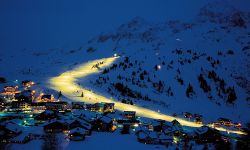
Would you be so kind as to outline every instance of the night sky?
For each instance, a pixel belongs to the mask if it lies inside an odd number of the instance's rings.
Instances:
[[[187,20],[195,15],[199,9],[207,0],[197,0],[187,1],[177,0],[173,1],[159,0],[156,4],[154,0],[126,0],[122,1],[112,0],[105,0],[105,2],[101,0],[76,0],[72,1],[62,0],[21,0],[23,1],[15,0],[1,0],[0,3],[0,47],[1,51],[24,49],[37,49],[60,48],[76,48],[80,46],[91,37],[100,33],[109,31],[128,21],[137,16],[139,16],[151,21],[163,21],[173,19],[178,19]]]

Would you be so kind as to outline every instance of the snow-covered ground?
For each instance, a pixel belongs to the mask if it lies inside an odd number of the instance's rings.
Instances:
[[[137,142],[136,136],[132,134],[126,135],[121,135],[119,132],[111,133],[94,132],[91,136],[86,138],[85,141],[68,141],[67,139],[61,138],[58,142],[62,143],[57,147],[63,150],[79,149],[84,148],[90,148],[95,150],[100,149],[104,149],[115,150],[119,149],[120,150],[127,150],[128,148],[132,150],[142,149],[145,150],[162,150],[167,148],[168,149],[173,150],[177,148],[177,147],[181,148],[183,146],[177,146],[173,144],[173,145],[166,147],[167,146],[157,145],[150,145]],[[42,140],[34,140],[26,144],[13,144],[9,146],[7,146],[7,148],[12,149],[27,149],[31,148],[35,150],[39,150],[43,149],[44,144]],[[200,149],[204,147],[203,145],[195,145],[194,144],[193,149]],[[62,136],[63,138],[63,135],[58,135],[58,137]]]

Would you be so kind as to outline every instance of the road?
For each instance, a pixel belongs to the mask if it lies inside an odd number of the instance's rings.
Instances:
[[[165,120],[169,122],[174,120],[175,119],[180,122],[180,124],[184,126],[195,127],[200,127],[204,125],[205,124],[198,124],[194,122],[171,116],[157,112],[152,110],[137,106],[133,105],[126,104],[112,100],[108,98],[101,95],[99,95],[77,84],[77,80],[81,78],[81,79],[92,74],[95,74],[100,73],[100,68],[104,68],[109,66],[113,63],[116,62],[114,61],[120,57],[108,57],[110,58],[106,58],[90,61],[81,65],[80,65],[74,69],[63,73],[56,77],[54,77],[49,80],[50,86],[53,89],[57,91],[62,91],[63,95],[70,99],[74,100],[75,101],[83,101],[87,103],[108,102],[116,103],[115,104],[115,109],[122,111],[136,111],[136,115],[149,118],[160,119]],[[230,133],[240,134],[244,134],[246,133],[236,130],[228,130],[224,128],[215,128],[220,131],[224,131]],[[84,98],[75,96],[76,91],[79,91],[84,93]],[[103,62],[97,67],[92,67],[101,62]],[[208,126],[212,127],[211,125]]]

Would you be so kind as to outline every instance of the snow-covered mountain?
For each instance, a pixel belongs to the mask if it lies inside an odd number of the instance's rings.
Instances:
[[[106,69],[100,74],[83,81],[88,86],[102,93],[108,92],[113,98],[123,102],[139,105],[163,112],[169,114],[173,113],[180,114],[183,112],[189,112],[202,114],[209,121],[216,120],[219,116],[242,122],[248,121],[250,92],[249,65],[250,43],[249,39],[250,33],[250,13],[245,11],[238,10],[232,6],[220,2],[216,4],[210,3],[204,6],[193,20],[189,22],[183,22],[178,20],[174,20],[157,23],[148,21],[139,17],[134,18],[129,22],[121,25],[114,31],[101,34],[88,41],[87,51],[92,55],[104,51],[108,53],[117,54],[123,56],[114,65]]]
[[[213,121],[220,117],[230,118],[234,121],[246,122],[250,120],[248,115],[250,111],[249,107],[250,95],[250,71],[249,67],[250,43],[250,13],[233,6],[226,2],[222,1],[218,3],[210,3],[201,8],[197,15],[190,19],[184,21],[169,19],[159,22],[155,20],[144,19],[140,14],[132,20],[121,25],[111,32],[104,32],[91,38],[82,45],[77,48],[73,48],[33,49],[29,48],[16,51],[0,51],[0,62],[1,76],[5,77],[9,82],[5,84],[14,84],[14,79],[32,79],[44,86],[48,86],[47,82],[49,78],[71,69],[81,63],[94,59],[105,57],[109,57],[115,54],[122,56],[113,66],[104,70],[99,74],[85,78],[81,81],[83,85],[115,100],[121,101],[145,107],[168,114],[180,114],[183,112],[197,113],[203,115],[206,122]]]

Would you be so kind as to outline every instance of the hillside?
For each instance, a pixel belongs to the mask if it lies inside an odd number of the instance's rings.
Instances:
[[[220,117],[230,118],[234,121],[247,122],[250,118],[246,115],[249,111],[250,87],[249,74],[249,59],[250,52],[249,48],[250,44],[249,38],[250,34],[250,13],[239,10],[230,6],[223,7],[223,2],[216,5],[209,4],[203,7],[194,19],[189,22],[184,22],[177,20],[166,21],[159,23],[151,22],[139,17],[134,18],[129,22],[121,25],[115,31],[100,34],[87,42],[86,50],[90,56],[105,52],[109,54],[116,54],[122,56],[117,62],[110,67],[102,71],[102,74],[89,77],[81,82],[89,88],[102,93],[108,93],[107,96],[122,102],[141,106],[165,113],[169,114],[182,115],[183,112],[197,113],[203,115],[207,122],[215,120]],[[225,8],[220,11],[216,11],[221,7]]]

